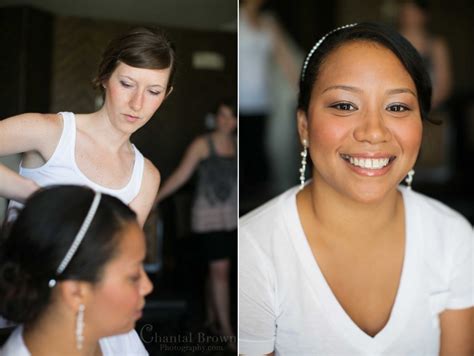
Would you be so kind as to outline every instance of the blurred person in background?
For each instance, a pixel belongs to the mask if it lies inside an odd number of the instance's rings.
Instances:
[[[398,24],[400,33],[417,49],[421,56],[432,81],[433,92],[432,99],[432,118],[440,123],[440,125],[427,124],[423,133],[425,138],[422,145],[417,165],[418,179],[432,181],[446,181],[452,173],[453,151],[453,126],[446,104],[452,92],[452,73],[449,50],[446,42],[443,37],[433,34],[429,26],[430,14],[428,0],[407,0],[401,2],[398,14]]]
[[[421,56],[432,81],[433,88],[432,103],[433,111],[438,108],[450,97],[452,86],[452,75],[451,71],[449,50],[445,41],[442,37],[431,33],[429,26],[429,8],[428,1],[422,0],[410,0],[401,2],[398,21],[400,33],[417,49]]]
[[[193,173],[197,171],[197,184],[191,212],[191,228],[193,232],[200,241],[204,259],[208,260],[209,270],[209,275],[206,288],[207,319],[206,324],[213,332],[229,336],[236,335],[231,324],[230,301],[230,279],[231,257],[236,255],[237,245],[237,148],[235,132],[237,126],[236,109],[234,102],[229,100],[222,100],[218,103],[215,115],[215,129],[210,133],[198,137],[189,145],[183,158],[179,165],[163,184],[156,199],[157,203],[174,193],[192,177]],[[231,341],[227,345],[235,350],[235,344]]]
[[[280,122],[269,122],[270,119],[275,120],[274,113],[276,105],[274,95],[276,88],[271,86],[275,84],[278,73],[272,72],[273,68],[282,73],[286,86],[290,86],[292,93],[296,91],[298,76],[298,68],[286,34],[276,18],[270,12],[262,10],[267,1],[263,0],[241,0],[240,5],[239,30],[239,159],[240,199],[254,199],[258,195],[271,193],[273,189],[268,179],[272,171],[285,164],[280,157],[272,157],[272,152],[269,152],[269,146],[278,146],[287,150],[292,141],[288,139],[287,125],[281,121],[286,119],[292,123],[290,111],[286,117],[282,116]],[[286,131],[278,138],[270,138],[269,135],[277,136],[280,130]],[[271,144],[270,139],[277,142]]]

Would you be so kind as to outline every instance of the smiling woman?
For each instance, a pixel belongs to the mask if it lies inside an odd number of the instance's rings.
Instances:
[[[302,139],[308,140],[310,153],[316,168],[314,174],[315,181],[327,182],[336,192],[360,201],[371,202],[386,196],[391,190],[393,195],[397,185],[414,165],[421,141],[422,125],[415,84],[396,56],[388,49],[380,45],[363,41],[349,43],[330,53],[321,66],[317,81],[313,87],[310,101],[307,111],[299,110],[298,115],[299,128]],[[354,184],[346,184],[349,177]]]
[[[297,115],[299,135],[303,146],[301,176],[301,186],[293,188],[240,220],[239,272],[240,290],[239,307],[240,334],[239,345],[241,354],[314,355],[472,355],[473,349],[472,308],[474,304],[472,260],[474,235],[470,224],[459,214],[437,201],[412,191],[413,169],[421,143],[423,120],[429,120],[431,84],[420,57],[414,48],[396,32],[382,25],[365,23],[345,26],[332,31],[315,44],[307,56],[302,69]],[[313,163],[312,180],[303,183],[308,151]],[[406,178],[408,188],[398,185]]]
[[[137,212],[139,223],[143,225],[150,211],[160,183],[160,174],[156,167],[138,151],[130,141],[130,136],[147,123],[171,92],[176,63],[174,47],[161,30],[152,28],[136,28],[111,41],[103,55],[94,85],[102,90],[105,99],[102,108],[96,112],[76,115],[70,112],[55,114],[27,113],[0,121],[0,155],[22,153],[22,162],[18,174],[0,165],[0,196],[11,199],[9,220],[15,219],[14,211],[22,207],[22,202],[38,188],[54,184],[69,184],[84,185],[117,197]]]

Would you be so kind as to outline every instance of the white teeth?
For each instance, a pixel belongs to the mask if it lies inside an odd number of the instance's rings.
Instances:
[[[389,163],[390,159],[388,158],[373,159],[369,158],[356,158],[349,156],[345,156],[349,159],[348,160],[352,165],[367,169],[380,169],[384,167]]]

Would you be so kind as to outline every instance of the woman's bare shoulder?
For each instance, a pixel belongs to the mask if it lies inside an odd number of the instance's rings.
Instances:
[[[23,122],[24,123],[29,123],[37,125],[53,125],[62,126],[62,120],[60,114],[43,113],[22,113],[24,114],[19,114],[8,118],[7,120]]]
[[[2,126],[5,132],[16,132],[17,136],[21,136],[29,139],[33,139],[36,137],[44,139],[46,136],[50,141],[52,136],[56,136],[61,133],[63,124],[60,114],[27,113],[25,113],[10,117],[4,120],[0,121],[0,126]]]
[[[208,156],[209,154],[209,140],[212,139],[210,135],[211,134],[205,134],[197,137],[192,141],[189,147],[189,151],[193,152],[196,156],[202,159]]]
[[[161,175],[158,169],[149,159],[145,158],[144,159],[144,175],[145,173],[147,179],[146,180],[150,182],[153,185],[157,184],[159,185],[161,179]]]
[[[53,150],[61,134],[63,124],[60,116],[56,114],[26,113],[8,118],[4,120],[0,121],[0,140],[3,144],[3,153],[7,154],[32,151],[39,151],[42,155],[47,156],[49,151]]]

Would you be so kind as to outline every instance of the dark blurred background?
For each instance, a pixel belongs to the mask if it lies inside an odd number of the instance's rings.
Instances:
[[[474,174],[472,169],[474,149],[474,73],[472,69],[472,59],[474,55],[474,2],[466,0],[439,1],[413,1],[417,6],[421,5],[425,18],[427,45],[424,50],[430,55],[430,43],[441,37],[449,57],[450,87],[446,96],[433,112],[434,117],[443,121],[442,125],[438,127],[431,124],[425,124],[424,141],[414,177],[413,189],[440,200],[463,214],[473,223],[474,219]],[[355,22],[370,21],[384,22],[401,30],[402,17],[413,16],[401,10],[408,1],[388,0],[374,0],[360,1],[348,0],[326,1],[301,0],[297,2],[286,0],[241,0],[240,6],[247,2],[252,3],[260,3],[262,14],[269,14],[276,18],[286,37],[285,41],[294,55],[294,59],[300,69],[304,56],[317,40],[330,30],[342,25]],[[296,100],[296,90],[283,80],[280,86],[271,85],[270,89],[272,98],[279,97],[275,92],[286,91],[287,103],[291,108],[285,112],[286,117],[274,119],[282,111],[277,100],[272,99],[272,106],[268,123],[266,140],[268,165],[267,180],[248,195],[241,186],[240,203],[240,215],[244,214],[285,190],[299,183],[300,146],[298,140],[281,140],[284,136],[297,135],[295,114]],[[275,59],[271,58],[269,62],[274,74],[280,70],[274,63]],[[285,135],[275,136],[274,131],[282,131]],[[434,86],[438,85],[435,78]]]
[[[173,92],[146,126],[133,136],[132,140],[144,155],[159,167],[163,182],[178,164],[185,149],[196,136],[206,131],[205,118],[214,110],[217,100],[223,97],[237,97],[237,5],[235,0],[65,0],[0,0],[0,75],[2,82],[0,89],[0,119],[26,112],[50,112],[69,111],[80,113],[95,111],[100,104],[100,93],[92,88],[91,81],[95,75],[101,54],[109,40],[136,25],[157,25],[163,27],[177,47],[178,68]],[[190,231],[189,211],[193,193],[193,182],[162,203],[157,212],[146,224],[148,246],[147,269],[155,286],[153,294],[149,296],[143,317],[136,328],[152,355],[199,354],[224,355],[229,353],[227,343],[203,327],[204,311],[204,281],[208,261],[202,261],[198,246]],[[236,271],[234,258],[232,301],[233,323],[236,330]],[[18,168],[19,156],[3,157],[1,162],[14,168]],[[5,207],[0,206],[1,215]]]

